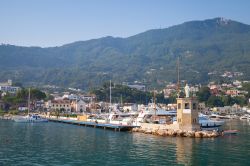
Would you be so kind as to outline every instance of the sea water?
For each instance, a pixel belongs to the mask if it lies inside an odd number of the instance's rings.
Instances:
[[[228,165],[250,165],[250,126],[248,121],[233,120],[226,122],[224,129],[236,129],[240,132],[236,135],[231,135],[215,138],[206,138],[202,139],[198,138],[166,137],[148,135],[141,133],[117,132],[109,130],[51,122],[45,123],[18,123],[6,120],[0,120],[0,166],[16,165],[17,166],[32,166],[49,165],[53,166],[58,165],[62,166],[81,165],[138,165]]]

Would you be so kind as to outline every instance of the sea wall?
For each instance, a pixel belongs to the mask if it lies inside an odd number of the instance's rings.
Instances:
[[[190,131],[180,130],[178,124],[173,124],[169,125],[163,124],[158,124],[142,123],[140,127],[132,129],[132,132],[138,132],[148,134],[150,134],[162,136],[170,136],[174,137],[178,136],[183,137],[187,137],[204,138],[209,138],[216,137],[220,136],[220,133],[216,131]]]

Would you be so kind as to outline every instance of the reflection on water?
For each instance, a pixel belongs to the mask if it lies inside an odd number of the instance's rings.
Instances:
[[[209,139],[169,137],[160,137],[151,135],[147,135],[139,133],[113,132],[113,131],[56,123],[32,124],[23,124],[6,121],[0,121],[0,165],[118,165],[208,165],[247,165],[250,157],[250,137],[249,122],[245,121],[232,121],[225,124],[225,129],[236,129],[241,132],[236,136],[226,136],[213,139]]]
[[[192,153],[193,139],[191,138],[176,138],[176,158],[178,163],[181,164],[191,165]]]

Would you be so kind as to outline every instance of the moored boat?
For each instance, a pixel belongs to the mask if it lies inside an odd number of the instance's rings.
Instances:
[[[212,130],[217,129],[224,124],[224,121],[220,120],[211,120],[208,116],[203,114],[199,114],[199,123],[202,129],[205,130]]]
[[[249,120],[250,118],[250,116],[247,114],[246,114],[242,116],[241,115],[240,120]]]
[[[16,122],[27,123],[31,123],[44,122],[48,122],[48,120],[44,118],[43,119],[40,115],[36,114],[30,114],[26,116],[17,116],[13,117],[13,120]]]

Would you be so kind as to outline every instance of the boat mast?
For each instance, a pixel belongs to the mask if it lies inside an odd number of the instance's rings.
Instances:
[[[30,89],[29,87],[28,94],[28,114],[29,116],[30,108]]]
[[[111,112],[111,101],[112,103],[111,96],[111,79],[110,81],[110,107],[109,112]]]
[[[155,121],[156,119],[156,101],[155,88],[154,91],[154,107],[155,113],[154,111],[155,115]]]

